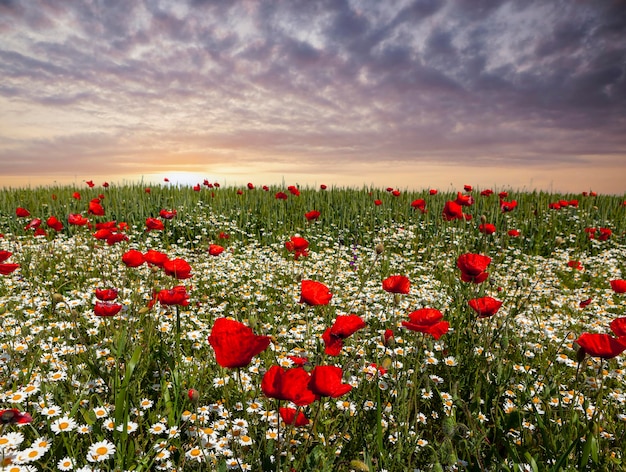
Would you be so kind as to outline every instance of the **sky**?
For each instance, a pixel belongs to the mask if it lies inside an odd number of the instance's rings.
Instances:
[[[192,185],[206,179],[226,185],[286,185],[460,189],[465,183],[484,188],[626,194],[626,0],[369,0],[359,1],[337,0],[90,0],[86,1],[0,0],[0,187],[96,183],[162,182],[167,176],[173,184]]]

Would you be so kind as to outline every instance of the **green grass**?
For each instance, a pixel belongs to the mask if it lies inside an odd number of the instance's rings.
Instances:
[[[484,197],[474,190],[475,203],[463,210],[472,220],[445,221],[442,207],[457,194],[402,191],[397,197],[379,188],[302,189],[299,198],[282,188],[247,190],[154,186],[148,194],[140,184],[106,188],[46,187],[0,191],[0,249],[14,253],[5,263],[20,263],[19,269],[0,278],[0,409],[16,408],[33,416],[32,424],[1,426],[0,457],[18,467],[34,466],[38,470],[58,470],[57,463],[66,457],[75,462],[74,471],[89,465],[100,470],[388,470],[622,470],[626,420],[625,354],[603,362],[587,356],[579,365],[573,341],[584,331],[608,333],[611,319],[625,316],[625,295],[612,292],[608,280],[626,278],[626,209],[623,197],[509,192],[506,201],[518,200],[515,210],[503,214],[496,195]],[[307,369],[322,365],[339,365],[353,390],[339,398],[323,398],[302,408],[311,424],[297,428],[276,421],[277,408],[288,403],[266,398],[261,389],[262,374],[274,364],[287,365],[292,354],[309,358]],[[245,368],[220,368],[207,338],[216,319],[226,316],[247,324],[256,334],[272,336],[272,344]],[[192,278],[177,281],[155,266],[125,267],[121,255],[130,249],[155,249],[192,264]],[[325,355],[321,336],[339,314],[357,313],[368,325],[346,339],[340,356]],[[451,329],[438,340],[400,327],[412,311],[426,307],[440,309]],[[128,241],[110,245],[93,237],[94,228],[66,224],[69,213],[80,213],[94,223],[112,221],[128,223]],[[491,256],[488,280],[480,284],[461,282],[456,257],[467,252]],[[329,305],[313,307],[300,303],[300,280],[311,279],[326,284],[334,295]],[[123,312],[108,319],[94,316],[95,288],[117,288]],[[185,285],[190,297],[189,307],[150,304],[154,291]],[[487,295],[503,301],[502,309],[492,318],[477,319],[467,301]],[[389,294],[382,289],[382,279],[400,273],[412,281],[409,294]],[[110,459],[93,463],[88,460],[89,447],[104,439],[116,447]],[[309,255],[295,260],[284,244],[296,234],[309,240]],[[175,208],[178,216],[164,222],[164,231],[146,231],[145,219]],[[88,215],[88,202],[102,193],[105,216]],[[590,238],[585,228],[610,228],[613,234],[605,241]],[[54,422],[63,416],[83,428],[57,433]],[[36,236],[25,225],[39,217],[47,234]],[[49,216],[56,216],[66,227],[58,233],[45,226]],[[496,225],[496,233],[488,236],[477,231],[481,220]],[[577,199],[578,206],[552,210],[549,203]],[[410,203],[419,197],[426,200],[427,214],[412,210]],[[217,257],[208,255],[208,244],[221,244],[226,250]],[[318,221],[307,221],[303,214],[314,208],[322,213]],[[30,218],[16,217],[16,207],[28,208]],[[393,329],[394,341],[383,343],[383,332]],[[582,271],[567,266],[569,260],[581,261]],[[43,439],[49,444],[38,452],[32,446]],[[24,462],[23,454],[33,451],[34,462]],[[274,198],[279,190],[289,194],[285,201]],[[522,235],[514,239],[506,232],[517,228]],[[578,303],[590,297],[593,301],[583,309]],[[186,395],[190,388],[199,392],[193,400]],[[385,249],[377,257],[375,246],[381,242]]]

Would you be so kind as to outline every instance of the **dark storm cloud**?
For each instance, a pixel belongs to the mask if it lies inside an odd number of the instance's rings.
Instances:
[[[133,1],[57,2],[0,0],[0,100],[6,105],[0,113],[0,159],[10,163],[9,172],[24,171],[23,162],[35,162],[43,147],[72,167],[93,163],[86,155],[116,163],[136,161],[143,166],[147,155],[169,155],[174,147],[195,155],[237,151],[240,159],[340,159],[463,162],[469,156],[481,163],[509,161],[535,163],[578,161],[584,153],[613,155],[626,152],[626,3],[617,1],[579,2],[560,1],[550,2],[482,0],[307,1],[267,2],[192,0],[188,2]]]

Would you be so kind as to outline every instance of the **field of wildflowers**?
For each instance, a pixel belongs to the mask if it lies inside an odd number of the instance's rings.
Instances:
[[[224,187],[207,181],[197,187],[117,185],[0,189],[0,471],[211,470],[228,471],[623,470],[626,423],[626,205],[623,198],[585,193],[574,195],[465,189],[455,193],[372,188]]]

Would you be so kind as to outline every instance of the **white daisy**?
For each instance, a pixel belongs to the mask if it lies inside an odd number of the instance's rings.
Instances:
[[[106,460],[112,457],[116,450],[116,448],[114,444],[107,440],[103,440],[95,443],[90,446],[88,453],[87,460],[90,462],[101,462]]]

